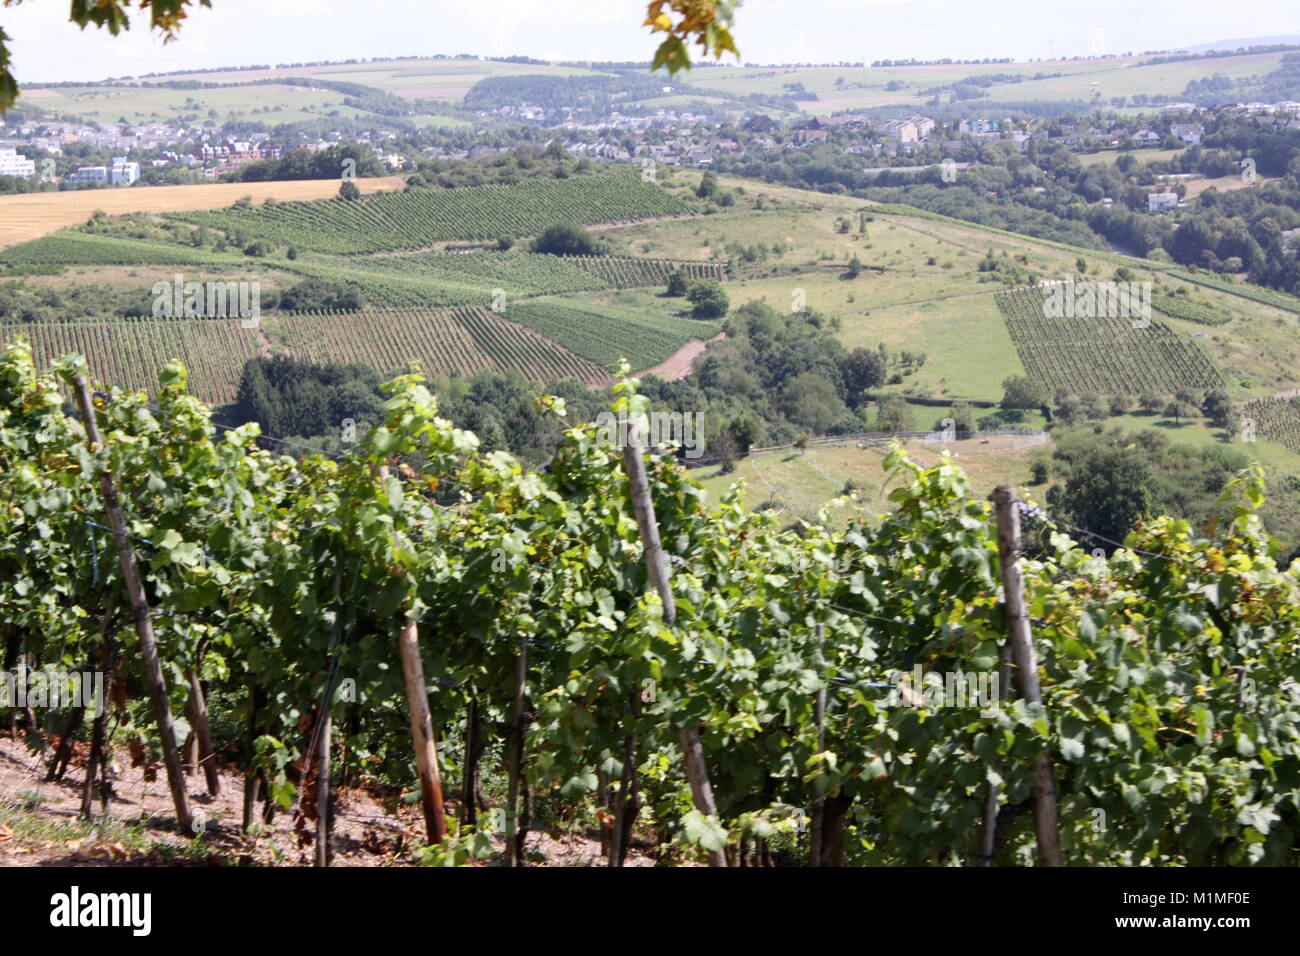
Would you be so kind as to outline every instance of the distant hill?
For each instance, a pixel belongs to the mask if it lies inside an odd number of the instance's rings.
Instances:
[[[1186,47],[1187,52],[1199,53],[1215,50],[1226,50],[1230,51],[1245,48],[1278,44],[1300,44],[1300,34],[1293,34],[1239,39],[1227,39],[1204,44]]]

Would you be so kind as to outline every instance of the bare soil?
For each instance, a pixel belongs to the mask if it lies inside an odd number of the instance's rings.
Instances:
[[[130,766],[127,752],[117,749],[109,773],[114,793],[108,803],[108,820],[101,817],[98,790],[94,804],[95,823],[79,819],[87,747],[79,743],[65,778],[48,782],[40,756],[6,735],[0,738],[0,866],[313,866],[315,842],[295,832],[296,813],[279,811],[264,832],[252,837],[242,834],[243,779],[237,768],[220,767],[220,795],[208,796],[202,771],[186,777],[193,815],[205,823],[201,837],[179,831],[162,765]],[[338,791],[332,848],[334,866],[410,866],[412,853],[425,844],[423,819],[419,809],[361,787]],[[526,845],[529,866],[604,866],[596,833],[584,831],[568,833],[531,832]],[[629,853],[628,866],[654,866],[655,859],[635,847]],[[308,834],[314,833],[315,821],[299,821]],[[254,816],[261,821],[260,803]]]

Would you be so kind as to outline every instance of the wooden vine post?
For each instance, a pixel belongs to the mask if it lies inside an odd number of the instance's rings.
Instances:
[[[418,641],[418,622],[407,614],[399,632],[398,645],[404,676],[413,743],[416,756],[427,835],[431,845],[441,843],[446,834],[442,789],[437,758],[436,744],[428,702],[427,688]],[[381,480],[389,478],[388,465],[380,465],[378,473]]]
[[[105,510],[112,529],[139,640],[142,658],[158,725],[169,784],[180,828],[187,832],[191,830],[192,822],[164,677],[162,671],[146,594],[120,508],[117,494],[110,473],[106,469],[99,475]],[[73,379],[77,402],[83,418],[89,442],[97,448],[103,445],[97,424],[86,379],[83,374],[76,374]]]
[[[818,792],[814,797],[810,813],[809,838],[810,853],[809,860],[809,867],[820,867],[824,865],[824,852],[826,799],[824,794]],[[815,700],[815,715],[817,738],[817,750],[819,754],[825,752],[825,716],[827,697],[824,682],[817,692]],[[819,622],[816,626],[816,663],[821,679],[825,681],[824,649],[824,624]]]
[[[991,867],[996,848],[995,842],[997,817],[1000,794],[1000,786],[989,782],[982,825],[980,853],[975,865],[979,867]],[[994,693],[993,707],[1000,706],[1001,701],[1007,697],[1010,685],[1011,645],[1008,641],[1001,646],[999,654],[999,668]],[[994,769],[1000,772],[1001,766],[997,762]]]
[[[675,622],[675,599],[671,589],[667,558],[661,544],[637,430],[635,424],[629,425],[622,451],[624,467],[629,479],[630,493],[643,545],[648,576],[662,600],[664,621],[670,628]],[[685,771],[691,787],[695,808],[706,816],[717,817],[717,812],[705,762],[698,727],[679,728],[679,739],[683,750]],[[725,852],[709,851],[709,866],[727,867]]]
[[[517,867],[522,865],[523,853],[521,830],[519,823],[522,813],[520,802],[527,719],[525,711],[528,658],[528,643],[526,635],[520,635],[516,660],[516,670],[509,739],[506,760],[508,776],[505,843],[505,866]]]
[[[188,713],[193,728],[198,750],[198,763],[203,767],[208,794],[215,797],[220,794],[220,780],[215,761],[215,752],[212,740],[206,700],[197,667],[191,667],[186,670],[190,693],[188,708]]]
[[[1021,695],[1028,703],[1041,703],[1042,699],[1038,678],[1038,666],[1025,604],[1024,585],[1020,564],[1021,540],[1019,502],[1011,485],[1004,484],[997,487],[994,494],[1001,572],[1011,648]],[[1044,750],[1034,760],[1032,796],[1035,831],[1040,864],[1052,867],[1063,866],[1059,835],[1056,794],[1050,757]]]
[[[329,867],[331,858],[330,839],[333,819],[329,808],[330,795],[331,751],[333,701],[333,655],[327,658],[325,688],[319,718],[321,722],[318,755],[316,806],[317,818],[316,851],[315,864],[320,867]],[[338,606],[341,592],[341,572],[337,567],[334,573],[332,590],[335,606],[335,630],[332,643],[338,644],[341,610]]]

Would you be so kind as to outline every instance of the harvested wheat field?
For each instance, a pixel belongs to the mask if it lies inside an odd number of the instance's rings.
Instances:
[[[250,195],[256,203],[268,198],[284,201],[329,198],[338,192],[340,180],[332,179],[243,183],[232,183],[83,190],[21,194],[0,197],[0,246],[33,239],[84,222],[98,209],[111,214],[209,209],[231,205],[242,196]],[[400,189],[404,186],[404,178],[394,177],[355,179],[356,183],[363,193]]]

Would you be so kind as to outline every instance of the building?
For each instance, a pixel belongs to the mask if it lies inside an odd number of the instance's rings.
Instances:
[[[125,157],[114,157],[109,168],[109,180],[113,186],[130,186],[140,178],[140,165],[135,162],[128,162]]]
[[[74,181],[79,184],[94,183],[104,183],[108,182],[108,171],[107,167],[101,166],[87,166],[76,169],[73,174]]]
[[[827,132],[816,118],[795,126],[792,135],[793,142],[800,145],[813,142],[824,142],[827,136]]]
[[[1163,209],[1176,206],[1179,201],[1179,197],[1177,193],[1171,192],[1148,193],[1148,206],[1149,212],[1157,212]]]
[[[934,120],[919,116],[912,116],[902,120],[894,120],[888,121],[882,125],[882,131],[889,137],[902,143],[917,142],[925,139],[934,129],[936,124]]]
[[[959,128],[959,133],[966,134],[993,133],[998,131],[999,127],[998,121],[987,118],[968,118],[960,121]]]
[[[1199,145],[1202,141],[1204,131],[1201,124],[1172,124],[1170,128],[1173,135],[1186,143],[1193,145]]]
[[[35,161],[18,154],[15,148],[0,148],[0,176],[8,176],[24,178],[29,178],[35,174]]]

